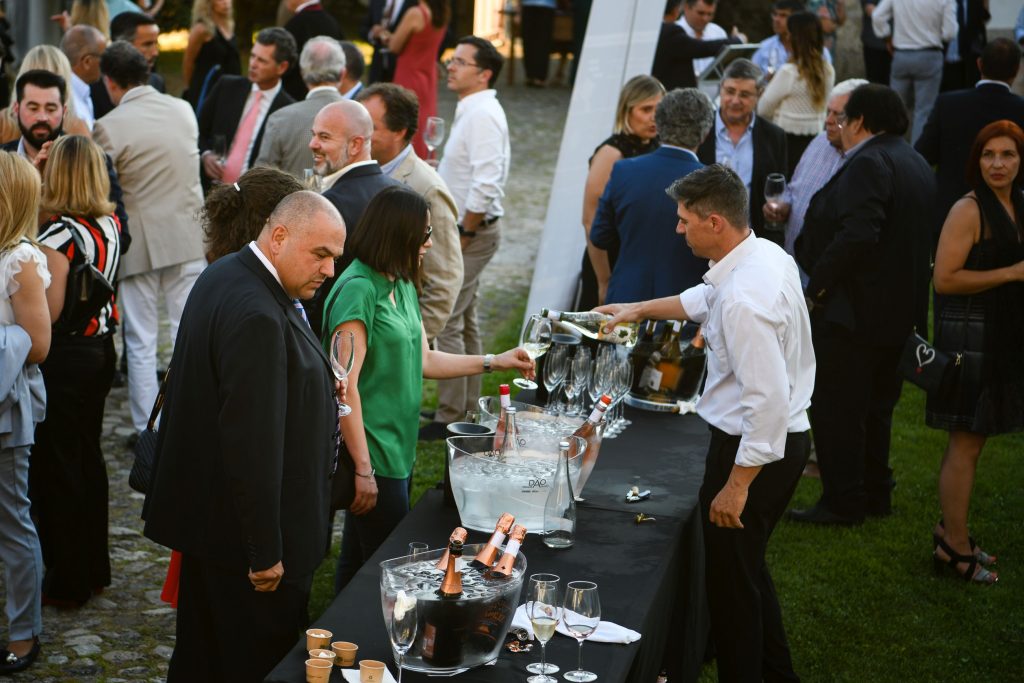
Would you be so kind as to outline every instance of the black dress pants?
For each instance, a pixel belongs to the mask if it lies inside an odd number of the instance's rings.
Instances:
[[[108,545],[108,478],[100,443],[105,402],[111,386],[115,363],[113,337],[100,338],[54,335],[48,357],[41,367],[47,392],[46,419],[37,426],[30,466],[30,496],[45,565],[43,593],[48,599],[83,603],[98,589],[109,586],[111,578]]]
[[[169,664],[167,683],[195,683],[199,681],[250,683],[263,680],[294,645],[309,622],[307,608],[313,576],[289,576],[288,569],[274,592],[256,592],[245,571],[231,571],[195,555],[183,554],[179,586],[175,648]]]
[[[891,509],[891,492],[894,486],[889,460],[892,415],[902,389],[902,379],[897,369],[901,347],[873,347],[853,340],[847,332],[827,323],[815,322],[812,326],[816,366],[815,387],[809,412],[813,431],[823,491],[819,504],[834,513],[859,521],[866,515],[888,514]]]
[[[523,6],[522,11],[522,37],[524,56],[524,66],[527,80],[546,81],[548,77],[550,54],[552,47],[553,28],[555,12],[552,8],[532,6]]]
[[[717,660],[718,680],[723,683],[753,682],[800,681],[793,668],[778,601],[765,559],[766,547],[771,534],[793,494],[809,455],[810,440],[807,432],[790,433],[787,438],[784,459],[764,466],[749,488],[747,501],[741,517],[744,529],[719,528],[709,522],[710,504],[726,483],[733,467],[740,440],[713,427],[700,496],[704,538],[707,592],[711,621],[711,632]]]
[[[884,49],[869,48],[864,46],[863,53],[867,81],[888,86],[890,81],[890,77],[892,57],[890,53]]]

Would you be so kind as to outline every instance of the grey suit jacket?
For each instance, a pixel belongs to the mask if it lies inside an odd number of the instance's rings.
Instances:
[[[186,101],[159,92],[149,85],[135,88],[125,94],[119,105],[95,124],[92,137],[110,156],[118,173],[132,232],[132,249],[122,257],[118,277],[123,278],[202,258],[204,254],[203,236],[197,213],[204,206],[199,174],[198,127],[195,115]]]
[[[317,91],[301,101],[286,106],[271,114],[267,120],[259,153],[254,165],[275,167],[292,175],[301,180],[303,176],[303,170],[313,166],[312,155],[308,147],[311,135],[311,127],[316,116],[324,106],[343,99],[336,89]]]
[[[423,323],[428,340],[432,341],[444,327],[452,311],[463,282],[463,264],[461,247],[457,224],[457,208],[444,181],[434,169],[411,150],[408,156],[392,173],[392,177],[406,185],[419,194],[428,202],[432,229],[432,246],[424,257],[421,274],[422,293],[419,300]]]

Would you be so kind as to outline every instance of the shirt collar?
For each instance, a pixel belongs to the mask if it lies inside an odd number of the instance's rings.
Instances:
[[[24,137],[19,139],[18,149],[17,147],[17,153],[24,158],[29,159],[29,156],[26,149]]]
[[[709,261],[709,269],[703,276],[704,282],[713,287],[719,286],[744,258],[752,252],[757,246],[756,237],[750,229],[748,235],[719,261]]]
[[[979,87],[983,85],[998,85],[1010,90],[1010,85],[1002,81],[993,80],[989,79],[981,79],[976,83],[975,87]]]
[[[337,92],[337,87],[332,85],[322,85],[309,89],[305,97],[306,100],[310,99],[315,93],[323,92],[328,91],[332,91]]]
[[[363,86],[362,82],[357,82],[351,89],[344,93],[342,95],[344,99],[353,99],[355,94],[360,90]]]
[[[277,83],[273,87],[264,90],[259,88],[258,84],[252,82],[250,92],[253,93],[259,90],[265,96],[267,102],[272,102],[276,97],[282,88],[283,84],[283,79],[278,79]]]
[[[849,150],[843,152],[844,159],[848,159],[850,157],[862,148],[865,144],[877,136],[873,134],[868,137],[857,144]]]
[[[699,159],[694,151],[689,149],[678,146],[668,144],[664,143],[661,143],[660,148],[663,149],[671,149],[680,151],[685,153],[692,157],[695,161],[699,161]]]
[[[322,186],[326,189],[331,187],[344,175],[352,169],[378,163],[373,159],[364,161],[354,162],[346,166],[332,174],[324,177]]]
[[[275,267],[257,245],[255,241],[251,241],[248,245],[260,261],[267,269],[272,274],[274,278],[283,289],[283,285]]]
[[[459,100],[457,107],[457,113],[479,105],[488,100],[496,99],[497,93],[495,89],[486,89],[466,96]]]
[[[72,71],[71,76],[71,83],[74,93],[81,98],[88,98],[91,93],[90,86]]]
[[[412,145],[409,144],[393,159],[385,164],[381,164],[381,170],[384,175],[391,176],[396,169],[402,164],[412,151]]]
[[[716,129],[716,134],[720,134],[727,129],[726,125],[721,115],[721,110],[719,109],[716,113],[715,117]],[[748,132],[752,132],[757,117],[756,112],[751,114],[751,119],[747,129]]]

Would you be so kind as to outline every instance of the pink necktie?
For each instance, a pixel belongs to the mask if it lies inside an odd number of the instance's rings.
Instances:
[[[251,105],[235,135],[223,171],[222,182],[227,184],[234,183],[242,173],[246,160],[245,156],[256,133],[256,125],[259,115],[262,92],[257,89]]]

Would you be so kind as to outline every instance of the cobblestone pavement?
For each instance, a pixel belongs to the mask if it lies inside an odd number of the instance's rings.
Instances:
[[[39,661],[26,672],[4,680],[52,682],[61,681],[163,681],[174,644],[174,611],[159,599],[169,551],[141,536],[141,495],[131,491],[126,483],[133,456],[124,444],[131,431],[126,388],[113,389],[108,399],[102,441],[110,480],[110,549],[113,571],[112,586],[79,609],[62,611],[49,606],[43,609],[42,653]],[[482,330],[489,330],[488,321],[500,319],[502,307],[527,291],[544,217],[569,95],[567,87],[536,90],[507,86],[503,78],[497,89],[508,116],[512,139],[512,162],[505,207],[508,218],[500,250],[484,274]],[[450,95],[444,92],[439,103],[440,115],[451,121],[455,103]],[[169,345],[165,331],[162,355],[166,364]]]

